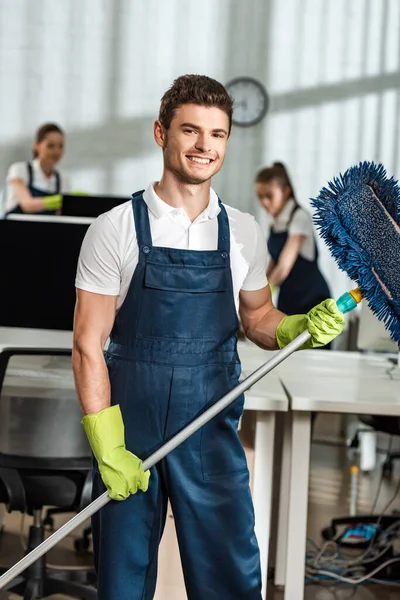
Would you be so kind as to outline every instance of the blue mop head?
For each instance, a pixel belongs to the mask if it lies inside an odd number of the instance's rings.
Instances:
[[[397,182],[393,177],[388,179],[384,167],[370,162],[364,162],[351,168],[328,184],[329,188],[323,188],[317,198],[310,201],[316,210],[314,222],[341,270],[345,271],[351,279],[357,282],[372,311],[385,325],[394,340],[400,345],[400,190]]]

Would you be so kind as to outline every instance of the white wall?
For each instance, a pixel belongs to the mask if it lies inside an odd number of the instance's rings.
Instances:
[[[231,0],[75,0],[0,0],[0,176],[3,180],[9,163],[29,158],[33,132],[43,121],[56,120],[67,130],[67,153],[62,165],[74,188],[100,193],[128,194],[160,176],[161,155],[152,138],[152,123],[157,114],[160,97],[176,76],[190,72],[207,74],[225,83],[240,74],[257,77],[265,84],[271,97],[271,111],[261,125],[246,129],[234,129],[224,170],[215,179],[214,186],[226,202],[259,215],[252,189],[253,174],[261,166],[278,159],[288,163],[298,195],[304,206],[330,178],[360,160],[382,160],[390,174],[400,175],[399,129],[400,99],[399,87],[400,7],[398,0]],[[348,285],[346,279],[338,273],[326,250],[322,247],[322,266],[337,295]]]
[[[361,160],[382,161],[390,175],[400,176],[399,130],[400,116],[400,3],[396,0],[288,0],[283,2],[275,0],[273,11],[273,26],[270,39],[272,52],[269,90],[272,94],[273,106],[266,128],[266,143],[263,159],[279,158],[289,164],[298,195],[306,206],[310,197],[317,195],[320,188],[335,175]],[[347,278],[338,272],[325,247],[321,247],[323,269],[329,278],[336,296],[347,286]]]

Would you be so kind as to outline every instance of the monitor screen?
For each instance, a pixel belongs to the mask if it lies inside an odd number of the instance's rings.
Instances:
[[[95,218],[117,206],[130,200],[129,197],[97,196],[76,196],[65,194],[67,195],[63,195],[63,203],[61,213],[64,216],[94,217]]]
[[[38,216],[30,221],[28,215],[22,219],[14,219],[0,220],[0,254],[2,277],[2,283],[0,297],[0,327],[18,327],[63,330],[71,331],[73,326],[73,317],[75,302],[75,275],[81,244],[90,223],[67,222],[59,217],[48,218],[42,221]]]

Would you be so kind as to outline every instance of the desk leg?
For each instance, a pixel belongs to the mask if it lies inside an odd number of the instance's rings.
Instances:
[[[375,430],[371,428],[370,430],[360,433],[360,468],[361,472],[370,472],[375,468],[377,455],[376,449],[377,441],[377,434]]]
[[[277,518],[278,525],[277,528],[277,545],[275,559],[275,569],[274,582],[275,586],[281,587],[285,585],[285,577],[287,546],[289,502],[290,487],[291,465],[292,439],[292,412],[289,411],[284,414],[282,455],[280,481],[279,502],[279,510]]]
[[[255,447],[253,473],[253,499],[255,514],[255,529],[260,551],[260,555],[262,575],[262,598],[265,600],[267,591],[268,557],[269,542],[270,536],[272,491],[274,455],[273,457],[274,445],[275,413],[257,411],[256,416]]]
[[[284,600],[304,600],[305,561],[308,507],[308,495],[310,460],[311,415],[307,412],[299,412],[293,411],[292,436],[291,467],[291,479],[289,496],[288,541],[286,564],[285,591]]]

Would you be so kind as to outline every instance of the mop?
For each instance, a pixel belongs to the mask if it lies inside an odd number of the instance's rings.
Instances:
[[[338,307],[344,314],[354,309],[364,296],[375,314],[384,321],[396,341],[400,342],[399,306],[400,300],[400,274],[399,191],[395,180],[387,180],[383,167],[365,163],[349,170],[330,184],[331,190],[324,189],[314,203],[317,213],[316,222],[333,255],[350,277],[358,282],[359,287],[342,295],[337,301]],[[305,331],[249,376],[143,462],[143,470],[148,470],[164,457],[304,344],[311,337],[309,332]],[[109,502],[110,498],[106,492],[98,498],[7,571],[0,579],[0,589],[4,588],[7,584],[93,514]]]
[[[314,222],[340,269],[346,272],[350,278],[358,283],[361,293],[378,319],[383,321],[391,336],[396,342],[400,342],[400,192],[397,181],[393,177],[388,180],[384,167],[370,162],[364,162],[351,168],[328,184],[330,188],[323,188],[318,197],[310,202],[316,210]]]

